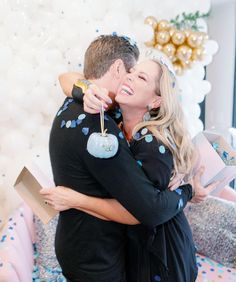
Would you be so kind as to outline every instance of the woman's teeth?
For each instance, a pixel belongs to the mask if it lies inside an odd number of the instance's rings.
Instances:
[[[124,84],[121,89],[122,91],[123,92],[124,92],[129,95],[133,95],[133,91],[131,90],[132,89],[126,86]]]

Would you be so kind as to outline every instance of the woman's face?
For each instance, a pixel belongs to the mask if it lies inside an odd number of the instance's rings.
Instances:
[[[133,67],[127,75],[118,90],[115,101],[121,105],[126,105],[136,109],[147,111],[147,106],[154,108],[159,107],[155,103],[160,97],[156,95],[157,82],[160,75],[161,70],[158,64],[150,60],[139,63]]]

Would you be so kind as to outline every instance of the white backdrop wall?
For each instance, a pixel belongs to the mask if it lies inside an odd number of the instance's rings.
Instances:
[[[211,15],[208,20],[208,24],[209,32],[214,39],[219,43],[219,52],[216,54],[212,63],[207,69],[207,79],[211,83],[212,87],[211,95],[207,95],[206,100],[206,128],[210,129],[213,128],[226,136],[228,130],[232,125],[233,103],[234,88],[235,80],[234,82],[236,43],[236,0],[213,0],[212,2]]]
[[[83,55],[89,43],[100,34],[106,34],[115,31],[119,34],[130,36],[136,40],[142,52],[146,50],[143,43],[151,39],[152,31],[150,27],[144,25],[145,16],[154,15],[158,20],[174,18],[177,14],[199,11],[206,14],[210,8],[210,0],[191,1],[187,0],[123,0],[117,1],[101,0],[0,0],[0,101],[1,105],[0,116],[0,186],[1,204],[5,196],[5,203],[11,209],[16,198],[12,193],[12,183],[16,174],[21,166],[30,158],[37,159],[47,151],[49,132],[53,118],[64,97],[61,92],[57,78],[60,73],[70,71],[82,71],[83,65]],[[184,76],[178,78],[181,90],[181,99],[185,113],[188,119],[190,132],[193,136],[204,127],[199,119],[200,111],[199,103],[204,99],[205,94],[211,90],[210,82],[203,81],[204,73],[204,66],[211,62],[213,53],[217,51],[217,44],[211,40],[206,43],[207,56],[203,62],[195,64],[193,69],[186,72]],[[206,31],[206,23],[202,23]]]

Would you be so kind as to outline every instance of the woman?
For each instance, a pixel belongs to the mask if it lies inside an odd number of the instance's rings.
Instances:
[[[191,175],[194,162],[194,149],[184,125],[183,115],[178,101],[176,80],[173,74],[163,62],[150,60],[139,64],[129,73],[119,90],[116,99],[120,106],[123,117],[123,123],[121,127],[126,138],[130,144],[130,148],[141,167],[150,179],[160,190],[168,187],[171,177],[177,173],[184,173],[186,182]],[[183,212],[181,212],[169,221],[151,230],[142,225],[128,226],[127,265],[127,281],[139,282],[157,281],[180,282],[188,282],[195,281],[197,274],[195,255],[195,249],[190,228]],[[89,202],[94,198],[72,191],[73,197],[67,196],[66,204],[61,202],[57,209],[62,210],[68,208],[77,208],[109,221],[109,216],[104,213],[104,206],[100,205],[101,209],[98,214],[98,207],[93,211]],[[55,206],[57,200],[53,199],[46,195],[46,201]],[[119,203],[114,200],[114,206],[110,205],[112,214],[116,213],[116,208]],[[100,203],[106,204],[106,199],[99,199]],[[181,194],[182,190],[177,188],[176,193]],[[86,201],[88,201],[88,208],[86,208]],[[178,207],[182,207],[181,200]],[[124,213],[129,213],[124,209]]]

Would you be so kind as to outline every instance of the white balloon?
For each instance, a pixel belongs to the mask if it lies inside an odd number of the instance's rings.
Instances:
[[[149,41],[153,39],[154,33],[152,27],[150,25],[146,25],[142,22],[136,20],[133,24],[133,26],[134,36],[138,43],[143,43]]]
[[[0,67],[0,71],[5,70],[5,72],[7,68],[11,65],[12,61],[13,54],[11,48],[10,50],[9,46],[4,46],[4,45],[0,47],[0,63],[1,61]]]
[[[42,124],[44,119],[43,120],[43,116],[39,113],[33,113],[28,116],[28,117],[25,121],[21,123],[20,128],[22,132],[28,136],[33,137],[37,133],[38,129]]]
[[[111,32],[117,32],[119,36],[120,35],[126,35],[127,33],[127,29],[130,25],[130,20],[127,14],[122,13],[124,12],[117,13],[119,12],[109,12],[104,18],[104,26],[108,26]]]
[[[29,148],[29,137],[17,130],[11,130],[9,133],[4,136],[3,137],[1,141],[1,150],[8,156],[13,157],[20,153],[21,151],[21,153]]]
[[[205,50],[206,54],[210,55],[214,55],[216,52],[217,54],[217,52],[219,48],[219,46],[216,41],[212,40],[207,40],[204,45]]]
[[[53,101],[52,97],[49,97],[45,103],[44,108],[43,106],[42,112],[44,115],[52,117],[56,115],[55,114],[58,109],[57,103]]]
[[[0,159],[0,175],[3,174],[5,174],[9,165],[12,163],[12,159],[3,154],[3,152],[1,152]]]

